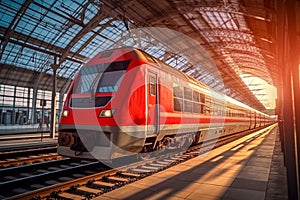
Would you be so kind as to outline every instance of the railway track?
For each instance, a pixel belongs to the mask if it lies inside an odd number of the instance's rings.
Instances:
[[[0,195],[0,199],[9,197],[17,195],[23,193],[36,190],[36,189],[48,187],[55,184],[75,179],[81,177],[96,173],[100,171],[107,170],[107,166],[104,165],[98,162],[87,161],[83,161],[67,158],[62,159],[50,161],[28,165],[19,166],[1,169],[0,172],[0,189],[1,187]]]
[[[210,150],[213,145],[215,148],[233,141],[243,136],[251,134],[248,132],[237,134],[228,137],[219,139],[218,141],[212,140],[202,144],[191,147],[186,152],[170,151],[168,154],[153,158],[146,161],[139,161],[123,166],[117,166],[113,169],[109,169],[102,165],[103,168],[95,170],[96,166],[100,167],[101,163],[95,162],[89,163],[79,167],[61,169],[56,171],[50,172],[46,175],[34,175],[31,177],[25,178],[28,180],[19,180],[22,182],[10,181],[0,184],[0,188],[16,188],[8,194],[0,194],[4,197],[10,199],[89,199],[95,197],[112,190],[160,171],[177,164],[205,153]],[[28,182],[27,187],[17,188],[15,187],[20,185],[20,183]],[[253,133],[253,140],[265,132]],[[34,182],[41,179],[47,176],[47,181]],[[80,173],[80,177],[75,177],[79,175]]]
[[[38,148],[21,150],[21,149],[2,152],[0,154],[0,168],[4,168],[6,167],[20,165],[31,164],[33,163],[56,159],[60,159],[63,157],[56,153],[57,149],[56,144],[55,146],[51,145],[53,146],[39,146]]]
[[[2,156],[11,153],[23,151],[27,151],[29,152],[33,150],[33,151],[39,149],[44,149],[57,147],[57,142],[55,142],[57,141],[53,142],[35,143],[30,143],[26,144],[22,143],[21,144],[17,144],[14,146],[8,145],[10,146],[5,146],[5,145],[0,147],[0,156]]]
[[[59,155],[56,153],[48,153],[49,154],[30,155],[32,156],[14,158],[12,159],[8,159],[0,161],[0,167],[3,168],[14,166],[26,165],[35,163],[48,161],[51,160],[58,160],[63,158],[63,156]]]

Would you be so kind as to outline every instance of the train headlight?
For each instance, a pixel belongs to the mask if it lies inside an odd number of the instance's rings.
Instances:
[[[99,117],[112,117],[115,111],[116,110],[102,110],[99,115]]]
[[[67,117],[68,115],[68,110],[64,110],[62,114],[63,117]]]

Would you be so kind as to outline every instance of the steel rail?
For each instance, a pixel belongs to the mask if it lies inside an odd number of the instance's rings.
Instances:
[[[76,185],[81,185],[85,184],[89,181],[95,179],[102,178],[102,177],[117,173],[120,170],[115,169],[111,169],[111,170],[106,171],[95,174],[90,175],[76,179],[68,181],[63,183],[59,183],[48,187],[39,189],[25,193],[11,197],[7,198],[8,199],[24,199],[24,200],[28,199],[32,199],[38,196],[46,196],[50,194],[55,191],[64,190],[68,189],[73,186]]]
[[[8,160],[0,161],[0,166],[2,167],[6,167],[16,165],[22,165],[30,163],[40,162],[55,159],[62,159],[63,157],[63,156],[56,154],[52,155],[43,155],[35,157],[30,157],[22,158],[14,160]]]
[[[51,193],[56,192],[59,197],[60,192],[67,193],[63,191],[69,191],[77,187],[84,186],[98,179],[102,179],[104,177],[108,177],[116,175],[123,171],[128,172],[140,171],[139,175],[142,177],[147,176],[179,163],[183,162],[203,153],[206,153],[206,149],[202,147],[205,147],[214,144],[214,148],[221,146],[249,134],[254,133],[259,130],[262,130],[250,137],[257,137],[262,134],[273,129],[276,126],[267,126],[237,134],[233,134],[228,137],[225,137],[218,140],[214,139],[201,144],[196,145],[190,148],[184,153],[176,151],[172,151],[168,154],[162,155],[158,157],[147,159],[149,160],[140,161],[124,166],[102,172],[90,175],[62,183],[56,184],[54,185],[18,195],[7,198],[10,199],[31,199],[35,198],[39,199],[48,198]],[[156,171],[156,167],[153,167],[155,163],[168,163],[165,166]],[[121,184],[116,187],[120,187],[125,184]],[[117,180],[121,178],[113,178]],[[199,151],[200,148],[204,151]],[[143,171],[146,173],[143,176]],[[84,198],[84,196],[81,197]]]

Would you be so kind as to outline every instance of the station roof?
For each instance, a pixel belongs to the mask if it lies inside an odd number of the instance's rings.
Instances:
[[[51,67],[55,62],[59,67],[57,72],[58,78],[58,91],[64,92],[80,66],[94,55],[100,51],[124,45],[137,47],[181,70],[217,90],[260,110],[264,110],[263,104],[254,96],[245,83],[242,78],[248,76],[258,77],[275,86],[279,84],[277,68],[277,36],[276,32],[277,14],[277,1],[259,0],[171,0],[165,1],[147,0],[50,0],[5,0],[0,2],[0,37],[1,41],[0,50],[0,84],[18,85],[32,88],[36,86],[40,89],[51,90],[51,79],[52,71]],[[179,36],[173,32],[164,32],[164,30],[172,30],[183,35]],[[214,63],[207,61],[208,57],[212,59]],[[177,46],[168,47],[171,43]]]

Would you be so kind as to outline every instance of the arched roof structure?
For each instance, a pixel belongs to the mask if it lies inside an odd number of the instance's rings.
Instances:
[[[242,80],[242,76],[249,76],[258,77],[275,86],[279,84],[277,61],[278,52],[276,25],[278,21],[277,10],[277,1],[257,0],[174,0],[159,1],[153,0],[145,1],[139,0],[50,0],[1,0],[0,5],[0,84],[6,84],[19,85],[32,88],[36,86],[40,89],[51,90],[52,64],[56,62],[59,67],[57,71],[58,81],[58,91],[64,92],[80,66],[99,51],[114,47],[118,45],[130,45],[138,47],[201,81],[215,89],[260,110],[264,110],[264,106],[253,94]],[[210,68],[200,67],[187,58],[186,53],[190,46],[183,47],[177,51],[166,48],[166,44],[160,41],[147,31],[139,34],[131,30],[147,28],[146,27],[165,28],[179,32],[192,39],[205,50],[214,61],[216,68]],[[195,60],[202,60],[201,56],[197,54]],[[135,38],[139,37],[139,43]]]

